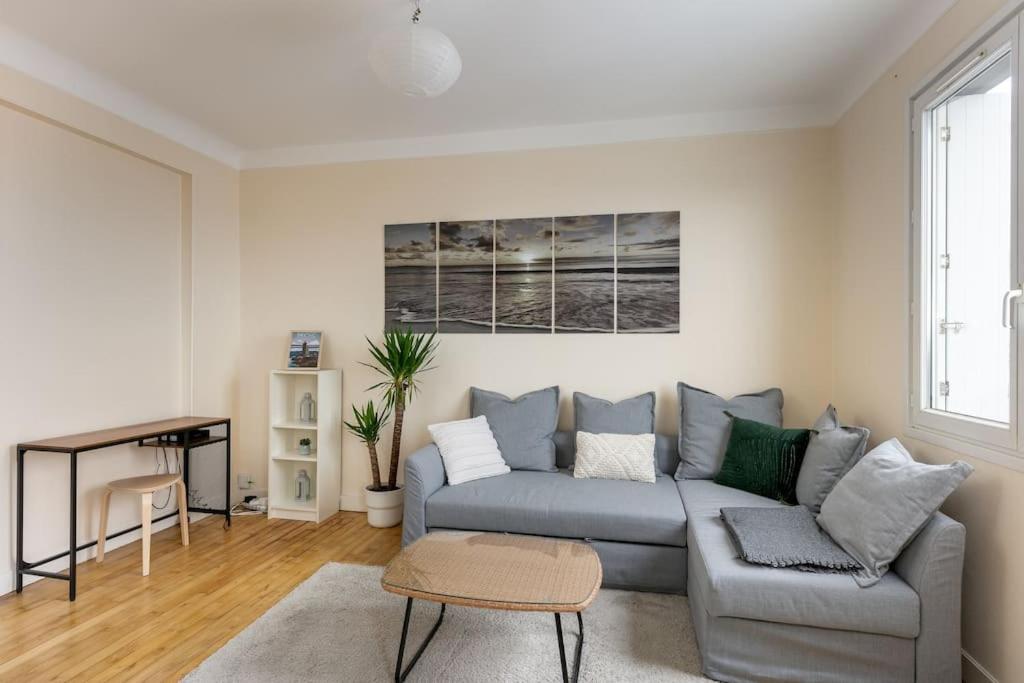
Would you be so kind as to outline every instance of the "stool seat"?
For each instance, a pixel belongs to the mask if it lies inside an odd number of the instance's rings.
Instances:
[[[175,484],[182,479],[181,474],[155,474],[150,475],[128,478],[112,481],[107,484],[108,489],[140,493],[151,493],[161,489],[166,488]]]
[[[187,493],[181,473],[157,474],[121,479],[109,482],[103,494],[100,513],[100,528],[97,543],[96,563],[104,560],[107,526],[111,496],[116,491],[133,493],[139,495],[141,510],[142,576],[148,576],[150,569],[150,557],[153,493],[161,489],[172,487],[176,488],[181,541],[183,546],[189,546],[188,524]]]

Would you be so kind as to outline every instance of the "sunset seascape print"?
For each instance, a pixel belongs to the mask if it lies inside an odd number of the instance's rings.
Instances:
[[[555,254],[555,333],[609,333],[614,331],[614,215],[607,214],[554,218]]]
[[[680,212],[676,211],[385,225],[385,330],[408,329],[418,333],[581,334],[606,333],[643,334],[671,334],[680,332]]]
[[[617,219],[617,326],[618,332],[641,333],[670,333],[679,331],[679,295],[680,225],[679,212],[618,214]]]
[[[490,220],[476,221],[443,222],[439,224],[439,289],[438,328],[440,332],[451,333],[492,332],[492,321],[494,250],[494,222]]]
[[[533,219],[509,219],[496,221],[495,262],[495,287],[496,331],[500,333],[550,333],[552,328],[552,218]]]
[[[385,330],[410,329],[418,333],[433,332],[436,328],[436,268],[435,223],[385,225]]]

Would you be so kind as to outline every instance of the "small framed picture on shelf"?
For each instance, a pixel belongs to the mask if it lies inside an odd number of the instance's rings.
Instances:
[[[304,369],[315,370],[320,368],[322,337],[322,331],[292,331],[288,355],[288,361],[287,368],[292,369]]]

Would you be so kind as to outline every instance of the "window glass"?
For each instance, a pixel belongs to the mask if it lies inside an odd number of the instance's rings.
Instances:
[[[928,348],[930,376],[924,402],[928,409],[1004,424],[1009,424],[1012,386],[1011,332],[1003,323],[1003,299],[1012,288],[1013,124],[1011,55],[1007,51],[926,111],[928,182],[924,185],[930,248],[923,259],[929,290],[928,322],[924,336]]]

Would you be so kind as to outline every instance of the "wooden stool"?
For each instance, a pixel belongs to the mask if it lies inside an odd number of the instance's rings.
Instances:
[[[142,539],[142,576],[148,576],[150,564],[151,524],[152,512],[152,500],[154,491],[176,485],[182,545],[189,546],[187,503],[187,494],[181,474],[157,474],[117,480],[109,482],[103,496],[101,507],[100,526],[96,558],[96,563],[103,562],[109,510],[111,496],[114,491],[125,491],[141,495]]]

